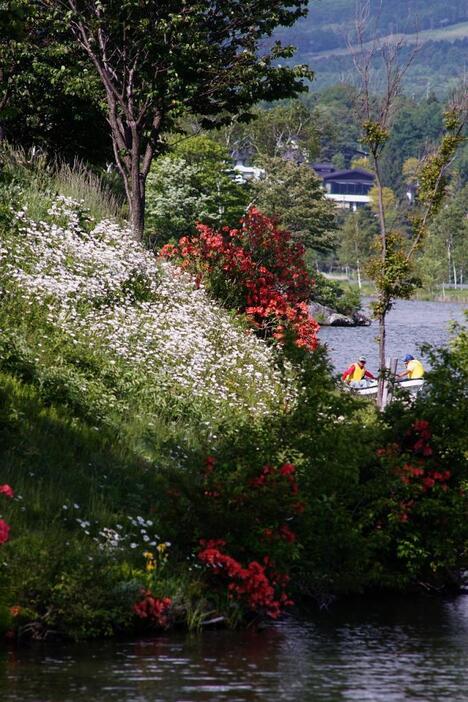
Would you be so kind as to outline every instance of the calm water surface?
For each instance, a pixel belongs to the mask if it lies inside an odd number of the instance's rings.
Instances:
[[[410,301],[397,301],[388,316],[387,335],[387,356],[400,358],[399,371],[404,369],[401,359],[408,353],[418,357],[420,344],[427,343],[437,346],[446,344],[449,337],[449,320],[464,322],[464,310],[468,307],[458,303],[449,303]],[[345,328],[341,327],[322,327],[319,333],[320,340],[328,346],[331,359],[337,371],[340,372],[346,368],[362,354],[366,356],[368,369],[375,373],[378,369],[378,351],[376,339],[378,332],[377,322],[373,322],[370,327]]]
[[[328,611],[299,618],[291,617],[271,628],[260,632],[208,631],[196,636],[174,635],[130,642],[112,642],[59,646],[35,644],[27,648],[3,652],[0,676],[0,699],[5,702],[261,702],[443,702],[464,702],[468,700],[468,594],[451,601],[429,599],[346,602]]]

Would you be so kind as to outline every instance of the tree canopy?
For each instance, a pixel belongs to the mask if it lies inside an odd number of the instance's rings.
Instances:
[[[232,162],[225,148],[206,136],[194,136],[177,141],[169,154],[162,155],[154,161],[148,177],[146,203],[146,232],[158,247],[181,236],[194,234],[196,222],[213,225],[237,226],[240,218],[244,215],[251,197],[248,185],[236,182],[231,173]]]
[[[200,114],[203,127],[215,126],[227,120],[231,114],[248,114],[251,106],[259,100],[270,100],[290,96],[304,89],[302,79],[311,75],[307,68],[279,65],[278,60],[292,57],[293,49],[276,41],[268,44],[264,41],[278,25],[289,26],[306,13],[307,0],[245,0],[241,2],[172,0],[162,3],[155,0],[110,0],[105,3],[82,0],[34,0],[59,31],[68,31],[84,52],[100,78],[107,105],[107,117],[111,128],[115,159],[125,184],[133,229],[140,237],[144,226],[145,183],[154,155],[163,149],[163,136],[187,110]]]
[[[266,214],[277,218],[283,227],[290,231],[295,240],[316,252],[327,252],[335,248],[335,206],[325,196],[321,182],[309,165],[296,163],[280,158],[269,158],[262,161],[265,168],[265,177],[252,185],[256,206]]]

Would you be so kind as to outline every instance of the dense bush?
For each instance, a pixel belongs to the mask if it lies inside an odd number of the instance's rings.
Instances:
[[[313,287],[313,281],[306,268],[304,261],[304,246],[293,241],[291,234],[278,226],[276,222],[252,207],[242,220],[238,229],[223,228],[216,230],[200,224],[196,236],[182,238],[177,245],[166,245],[161,251],[161,255],[177,260],[182,268],[196,275],[198,281],[203,283],[212,294],[226,306],[246,315],[251,324],[263,338],[273,338],[279,341],[291,340],[298,346],[313,351],[317,346],[316,333],[319,327],[309,314],[307,306]]]

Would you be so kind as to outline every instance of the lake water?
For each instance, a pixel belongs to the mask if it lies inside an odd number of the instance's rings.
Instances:
[[[10,649],[0,654],[0,699],[4,702],[356,702],[466,702],[468,698],[468,594],[453,600],[440,600],[427,597],[378,601],[348,600],[327,611],[287,619],[263,631],[207,631],[199,635],[174,634],[129,642],[102,642],[79,645],[34,644],[18,650]]]
[[[467,307],[458,303],[449,303],[400,300],[388,314],[386,356],[400,359],[399,370],[405,370],[401,359],[408,353],[420,357],[419,347],[423,342],[438,346],[445,345],[449,338],[449,322],[453,320],[462,323],[464,319],[464,311]],[[337,372],[341,372],[362,354],[367,358],[367,368],[376,375],[378,370],[378,348],[376,338],[378,334],[378,324],[374,320],[370,327],[322,327],[319,333],[319,340],[327,345],[332,362]],[[365,300],[364,310],[367,314],[369,301]]]

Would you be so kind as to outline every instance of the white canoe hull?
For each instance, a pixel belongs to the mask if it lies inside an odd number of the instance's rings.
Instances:
[[[363,396],[376,396],[378,391],[378,386],[377,382],[367,382],[361,385],[361,380],[353,386],[352,384],[346,386],[351,393]],[[407,380],[396,381],[394,384],[394,389],[402,389],[407,390],[412,394],[416,394],[424,383],[424,379],[405,379]]]

